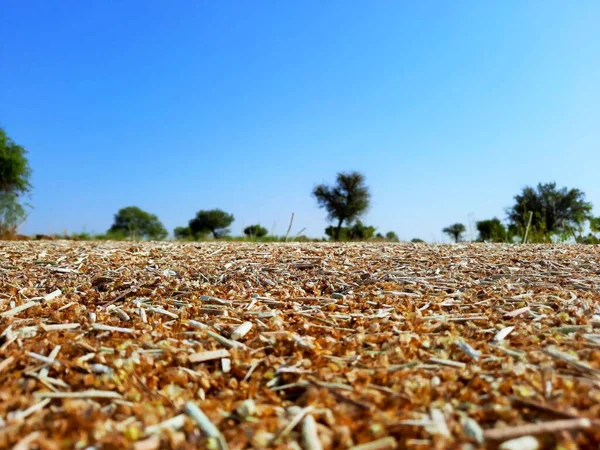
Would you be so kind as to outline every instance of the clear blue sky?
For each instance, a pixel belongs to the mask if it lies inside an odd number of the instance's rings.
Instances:
[[[441,241],[441,228],[453,222],[500,216],[522,186],[547,180],[582,189],[600,212],[600,1],[488,1],[203,1],[5,0],[0,19],[0,123],[14,140],[28,149],[33,172],[32,211],[23,232],[106,231],[119,207],[137,205],[158,215],[169,229],[187,223],[197,210],[218,207],[235,214],[234,232],[259,221],[268,228],[284,234],[291,213],[296,212],[295,231],[306,226],[308,235],[321,236],[327,221],[309,193],[316,183],[333,181],[337,171],[357,169],[365,173],[374,198],[365,222],[407,238]]]

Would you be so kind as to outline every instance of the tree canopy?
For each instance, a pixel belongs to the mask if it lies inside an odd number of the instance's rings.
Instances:
[[[215,239],[225,236],[230,233],[228,227],[235,221],[234,216],[219,209],[215,209],[211,210],[202,210],[197,213],[194,219],[190,220],[189,227],[195,235],[209,232],[212,233]]]
[[[515,234],[523,234],[529,219],[529,213],[532,212],[531,231],[534,236],[540,236],[539,240],[548,240],[552,235],[557,235],[563,238],[574,235],[576,231],[580,231],[587,220],[591,218],[592,204],[585,200],[585,194],[578,189],[569,189],[565,187],[558,189],[555,182],[550,183],[538,184],[536,188],[528,187],[523,188],[522,192],[514,197],[515,203],[507,212],[510,228]]]
[[[259,224],[254,224],[256,225],[251,225],[246,227],[243,231],[246,236],[251,237],[258,237],[258,238],[266,236],[268,234],[268,230],[264,227],[263,227]]]
[[[191,240],[195,239],[194,233],[192,231],[189,226],[184,227],[180,226],[181,227],[176,227],[173,232],[175,239],[180,240]]]
[[[590,228],[592,232],[596,233],[600,232],[600,217],[593,217],[591,218],[590,219]]]
[[[478,240],[488,242],[506,242],[508,238],[507,231],[505,227],[502,223],[498,218],[494,217],[494,218],[487,220],[479,221],[475,224],[479,234]]]
[[[465,233],[466,229],[465,225],[461,223],[456,223],[454,224],[449,226],[443,229],[442,231],[446,234],[453,238],[456,243],[460,242],[463,234]]]
[[[328,213],[328,220],[337,223],[331,230],[333,240],[339,240],[342,227],[344,223],[351,223],[365,213],[369,206],[370,200],[370,193],[368,188],[365,183],[365,177],[358,172],[352,172],[346,173],[342,172],[337,174],[336,183],[333,187],[323,184],[316,186],[313,190],[313,195],[316,199],[320,208],[324,208]]]
[[[30,179],[31,171],[28,160],[26,157],[26,151],[22,146],[18,145],[8,136],[3,128],[0,128],[0,234],[16,228],[26,217],[25,206],[21,200],[20,196],[29,193],[31,189]]]
[[[397,234],[393,231],[388,231],[385,236],[388,241],[395,242],[399,242],[399,238]]]
[[[147,212],[135,206],[131,206],[120,209],[114,217],[114,222],[108,233],[122,233],[133,238],[160,240],[165,238],[168,233],[165,228],[156,215]]]

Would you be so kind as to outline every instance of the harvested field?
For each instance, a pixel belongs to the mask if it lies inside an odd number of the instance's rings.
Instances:
[[[53,241],[0,243],[0,447],[57,449],[260,448],[497,448],[597,448],[600,443],[600,293],[600,249],[595,246],[506,246],[479,244],[448,246],[389,244],[92,243]]]

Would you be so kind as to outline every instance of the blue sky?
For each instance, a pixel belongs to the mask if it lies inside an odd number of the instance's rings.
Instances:
[[[158,215],[168,229],[185,224],[199,209],[221,208],[235,214],[234,233],[256,221],[282,235],[293,211],[296,215],[295,230],[306,227],[307,235],[321,236],[327,221],[309,193],[316,183],[333,181],[338,171],[359,170],[365,174],[373,196],[372,208],[363,220],[384,232],[394,229],[401,238],[442,241],[441,228],[453,222],[501,216],[521,187],[547,181],[582,189],[600,214],[600,81],[600,1],[526,1],[288,1],[59,1],[10,0],[3,2],[0,35],[0,123],[14,140],[28,149],[33,176],[32,212],[22,232],[105,231],[118,208],[134,204]]]

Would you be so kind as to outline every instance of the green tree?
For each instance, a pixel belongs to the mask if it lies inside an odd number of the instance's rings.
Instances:
[[[529,218],[529,212],[533,213],[530,230],[531,241],[549,241],[553,235],[564,239],[569,236],[573,236],[577,231],[581,231],[586,221],[591,218],[592,203],[585,201],[585,194],[578,189],[569,189],[565,187],[558,189],[554,183],[539,183],[536,188],[525,187],[522,192],[514,197],[515,204],[507,210],[510,230],[516,234],[524,234]]]
[[[194,240],[195,238],[194,234],[188,225],[185,227],[181,226],[180,227],[176,227],[174,230],[174,235],[175,239],[180,240]]]
[[[132,238],[159,240],[164,239],[168,234],[165,228],[156,215],[144,211],[138,207],[132,206],[120,209],[114,217],[114,222],[107,234],[125,234]]]
[[[31,190],[30,178],[31,172],[25,149],[21,146],[15,143],[6,133],[4,129],[0,128],[0,235],[16,230],[18,226],[26,217],[25,204],[21,201],[21,196],[28,194]]]
[[[375,235],[376,228],[372,226],[368,226],[364,224],[358,219],[348,230],[347,236],[351,240],[366,240],[371,238]]]
[[[456,243],[460,242],[463,234],[465,233],[466,229],[465,225],[461,223],[456,223],[447,227],[442,230],[443,232],[444,233],[448,235],[455,240]]]
[[[256,225],[251,225],[247,227],[243,230],[244,234],[249,237],[258,237],[258,238],[266,236],[268,234],[268,230],[264,227],[263,227],[259,224],[254,224]]]
[[[371,238],[375,235],[376,227],[365,225],[358,219],[353,225],[339,229],[335,226],[330,226],[325,229],[325,234],[335,241],[350,241],[348,240],[357,241],[366,240]]]
[[[315,187],[312,193],[318,203],[319,207],[327,210],[329,221],[337,222],[336,226],[332,229],[332,233],[331,237],[335,240],[340,240],[342,227],[345,222],[350,223],[358,218],[365,213],[369,206],[370,200],[370,195],[369,190],[365,183],[365,177],[361,174],[357,172],[344,173],[342,172],[337,174],[336,183],[333,187],[322,184]]]
[[[386,233],[386,236],[385,236],[388,241],[395,242],[399,242],[399,238],[397,234],[393,231],[390,231]]]
[[[419,238],[413,238],[412,240],[411,238],[411,243],[425,243],[425,241]]]
[[[576,236],[576,242],[583,244],[600,244],[600,238],[594,234],[600,232],[600,217],[591,217],[589,220],[589,227],[591,232],[586,236]]]
[[[577,236],[576,238],[576,242],[580,244],[593,244],[595,245],[600,244],[600,239],[596,236],[589,232],[587,236]]]
[[[491,242],[507,242],[507,231],[505,227],[498,218],[494,217],[493,219],[478,221],[476,225],[479,235],[478,240],[482,241]]]
[[[230,233],[228,227],[234,222],[234,216],[219,209],[214,209],[212,210],[202,210],[197,213],[195,218],[189,222],[189,226],[194,234],[200,234],[209,232],[212,233],[215,239],[225,236]]]
[[[340,241],[345,241],[349,240],[348,234],[349,228],[347,227],[343,227],[339,229],[334,226],[329,226],[325,229],[325,233],[331,240]]]
[[[600,217],[593,217],[589,219],[590,230],[595,233],[596,233],[600,232]]]

